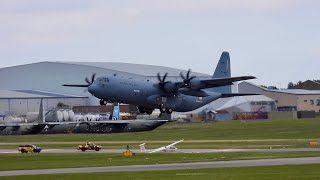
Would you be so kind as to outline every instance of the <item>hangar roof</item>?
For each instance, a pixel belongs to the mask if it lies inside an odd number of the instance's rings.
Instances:
[[[34,90],[0,90],[0,99],[30,99],[49,98],[89,98],[85,96],[79,96],[63,94],[50,92]]]
[[[320,95],[320,90],[312,90],[296,89],[291,89],[275,90],[268,90],[270,89],[266,90],[266,91],[279,93],[291,94],[298,95]]]
[[[251,82],[245,81],[243,81],[239,83],[239,85],[244,84],[248,84],[252,86],[256,87],[262,90],[264,90],[268,89],[260,85],[255,84]]]
[[[158,72],[163,73],[167,72],[169,76],[181,76],[179,75],[181,71],[185,73],[188,71],[169,67],[159,66],[154,65],[136,64],[129,63],[109,62],[55,62],[58,63],[73,64],[78,65],[82,65],[96,67],[101,68],[108,69],[125,72],[141,75],[146,76],[156,76]],[[193,72],[192,73],[193,75],[200,76],[212,76],[210,75],[201,73]]]
[[[240,96],[236,97],[224,98],[218,99],[216,103],[213,104],[215,105],[214,108],[216,110],[222,110],[234,107],[239,107],[240,109],[240,105],[245,103],[250,104],[253,102],[274,102],[276,101],[264,95],[255,95],[253,96]],[[248,107],[249,109],[249,106]]]

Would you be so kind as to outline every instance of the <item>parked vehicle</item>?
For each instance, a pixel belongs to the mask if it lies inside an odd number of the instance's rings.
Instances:
[[[78,150],[84,151],[88,150],[92,150],[99,151],[102,147],[103,146],[95,145],[95,144],[91,142],[88,142],[84,145],[80,145],[78,146]]]
[[[40,153],[42,149],[41,148],[31,144],[27,144],[25,145],[21,145],[18,147],[18,151],[20,151],[22,153],[29,153],[27,152],[34,153]]]

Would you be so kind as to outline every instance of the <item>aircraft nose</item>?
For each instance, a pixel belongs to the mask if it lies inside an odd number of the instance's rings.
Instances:
[[[92,85],[88,86],[88,90],[91,94],[95,94],[94,93],[96,90],[96,85],[94,84],[90,84]]]

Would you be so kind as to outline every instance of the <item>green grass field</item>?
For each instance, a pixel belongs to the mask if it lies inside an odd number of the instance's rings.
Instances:
[[[319,131],[320,123],[320,118],[317,119],[283,120],[269,120],[257,122],[245,122],[237,121],[212,123],[168,123],[161,127],[153,131],[147,132],[108,134],[76,134],[0,136],[0,148],[12,148],[16,149],[18,144],[27,143],[34,143],[44,148],[75,148],[80,144],[91,141],[101,145],[105,148],[125,148],[127,144],[133,149],[138,148],[138,143],[147,142],[146,148],[155,148],[180,139],[185,139],[185,141],[177,145],[178,148],[258,148],[309,147],[308,142],[311,140],[320,140],[320,135]],[[134,157],[124,157],[119,154],[85,153],[65,154],[0,154],[0,158],[4,163],[0,163],[0,170],[35,169],[51,168],[107,166],[141,164],[169,163],[180,162],[215,161],[227,160],[250,159],[293,157],[319,156],[320,152],[273,152],[269,153],[255,152],[239,153],[216,153],[182,154],[173,153],[161,154],[138,154]],[[267,175],[272,179],[276,178],[281,179],[289,179],[297,175],[298,179],[320,177],[318,171],[314,171],[320,165],[301,165],[299,166],[280,166],[274,169],[270,167],[232,168],[172,171],[162,171],[138,173],[134,172],[114,173],[76,174],[64,175],[45,175],[46,179],[92,179],[105,179],[106,177],[116,179],[124,179],[124,177],[136,177],[132,179],[211,179],[215,178],[222,179],[250,179],[246,176],[253,177],[252,179],[266,179]],[[304,174],[299,170],[310,166],[309,174]],[[26,176],[22,178],[29,178],[42,179],[44,176]],[[283,171],[277,170],[282,168]],[[227,171],[230,169],[232,173]],[[184,175],[190,173],[192,175]]]
[[[199,123],[168,123],[159,128],[149,132],[124,133],[110,134],[69,134],[47,135],[28,135],[0,136],[0,148],[15,148],[22,143],[34,143],[44,148],[74,148],[87,141],[92,141],[100,144],[106,148],[122,148],[129,143],[131,148],[137,148],[139,143],[146,142],[150,148],[158,147],[180,139],[187,140],[178,146],[184,148],[251,148],[304,147],[308,147],[308,140],[320,140],[319,126],[320,128],[320,118],[316,119],[282,120],[267,120],[259,122],[240,122],[242,121]],[[193,140],[202,140],[205,142],[187,142]],[[217,140],[215,141],[204,141],[206,140]],[[247,140],[254,140],[252,141],[245,141]]]
[[[154,180],[158,179],[187,180],[210,180],[214,179],[223,180],[267,180],[271,179],[276,180],[290,180],[294,179],[301,180],[318,180],[320,176],[320,164],[311,164],[309,165],[296,165],[274,166],[243,167],[231,168],[202,169],[171,170],[169,171],[155,171],[133,172],[126,172],[104,173],[90,173],[68,174],[35,175],[25,176],[1,177],[2,180],[24,179],[27,180],[41,180],[45,178],[47,180],[67,180],[74,179],[78,180],[91,179],[103,180],[107,179],[128,180],[126,179],[141,180],[147,180],[151,179]]]
[[[148,132],[125,133],[113,134],[70,134],[48,135],[28,135],[0,136],[0,143],[11,142],[75,142],[73,141],[81,142],[89,140],[92,141],[143,141],[164,140],[173,141],[178,139],[195,140],[233,140],[256,139],[319,139],[320,137],[319,129],[320,125],[320,118],[315,119],[284,120],[266,120],[259,122],[248,122],[234,121],[213,123],[215,122],[207,123],[168,123],[152,131]]]
[[[259,141],[261,140],[247,142],[241,141],[232,142],[226,141],[221,141],[215,142],[217,141],[207,142],[191,142],[187,141],[187,140],[183,142],[178,144],[177,147],[183,149],[190,149],[194,148],[201,149],[212,148],[216,149],[237,148],[279,148],[302,148],[309,147],[309,140],[293,140],[287,139],[285,140],[281,140],[275,141],[271,140],[265,141]],[[145,141],[136,142],[130,141],[108,142],[100,142],[94,141],[96,144],[100,145],[105,149],[125,149],[127,144],[132,149],[138,149],[140,144]],[[36,145],[45,149],[63,148],[70,149],[76,149],[79,145],[84,143],[85,141],[80,142],[76,142],[58,143],[60,142],[52,143],[38,142],[34,142]],[[174,141],[162,142],[152,141],[146,144],[146,146],[149,149],[157,148],[168,144]],[[16,149],[20,143],[0,143],[0,149]]]
[[[296,157],[311,157],[320,156],[320,152],[274,152],[270,153],[262,152],[234,152],[230,153],[171,153],[149,154],[138,154],[132,157],[125,157],[119,154],[84,153],[66,154],[1,154],[0,157],[1,161],[7,163],[0,163],[0,170],[18,170],[56,168],[79,167],[89,167],[106,166],[127,165],[150,164],[162,164],[166,163],[189,162],[214,161],[241,160],[239,159],[262,159]]]

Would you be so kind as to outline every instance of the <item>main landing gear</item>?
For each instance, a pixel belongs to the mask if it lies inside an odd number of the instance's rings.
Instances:
[[[107,105],[108,101],[105,99],[100,99],[100,105],[103,106]]]
[[[167,109],[161,106],[159,108],[161,113],[165,113],[170,114],[174,111],[171,109]]]
[[[138,106],[139,112],[142,113],[147,113],[148,115],[152,114],[152,113],[154,109],[145,108],[140,106]]]

